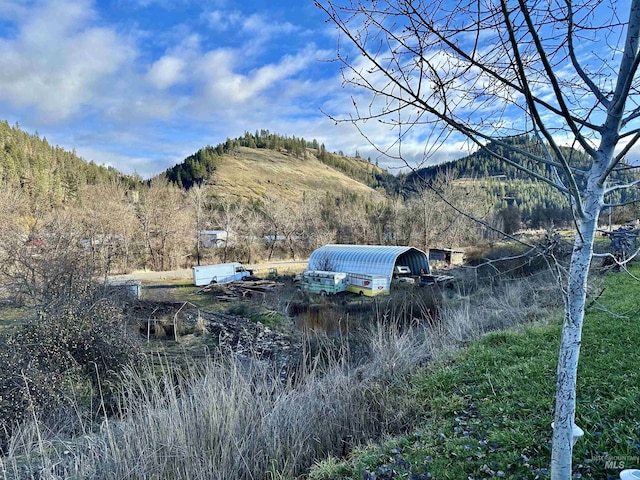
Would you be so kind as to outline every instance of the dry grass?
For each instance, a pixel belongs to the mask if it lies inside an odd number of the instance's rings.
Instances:
[[[384,432],[399,432],[408,427],[412,406],[398,390],[404,388],[398,380],[427,359],[430,353],[429,341],[423,334],[375,329],[369,340],[374,355],[356,368],[348,365],[348,351],[343,350],[340,357],[325,352],[323,363],[311,361],[292,378],[284,382],[264,364],[243,359],[219,358],[191,368],[188,372],[178,372],[165,364],[161,376],[149,373],[152,369],[129,371],[123,385],[118,420],[105,418],[99,430],[70,441],[62,441],[52,432],[41,433],[33,424],[25,426],[14,438],[10,454],[4,461],[5,478],[274,478],[276,474],[286,478],[292,478],[308,470],[315,460],[330,455],[342,455],[355,445],[377,438]]]
[[[540,285],[549,283],[541,279],[537,281],[510,281],[499,289],[478,292],[477,297],[459,296],[451,300],[452,306],[445,309],[437,326],[418,325],[400,328],[392,322],[377,321],[359,341],[367,346],[355,351],[349,342],[328,342],[291,377],[284,379],[266,364],[220,352],[203,364],[194,364],[186,371],[179,371],[161,360],[161,374],[151,373],[158,366],[129,371],[123,381],[117,416],[105,418],[99,427],[84,424],[75,430],[86,432],[66,441],[59,433],[32,422],[15,433],[9,454],[0,466],[0,478],[32,478],[257,479],[295,478],[306,473],[319,460],[329,457],[342,457],[354,447],[412,428],[418,418],[418,406],[408,393],[411,387],[406,379],[439,353],[468,342],[490,330],[535,321],[545,317],[550,300],[540,293]]]
[[[436,327],[437,333],[436,338],[440,339],[442,345],[458,345],[472,342],[488,332],[538,323],[549,319],[551,312],[562,307],[562,299],[561,290],[556,278],[549,271],[543,271],[534,276],[526,278],[505,280],[493,288],[483,287],[472,293],[458,296],[449,300],[441,312],[441,321]]]
[[[382,199],[382,195],[371,188],[322,163],[312,156],[304,159],[271,150],[241,148],[236,156],[227,155],[215,174],[216,191],[222,196],[235,197],[239,196],[247,200],[263,199],[268,194],[288,202],[299,202],[304,193],[320,192],[329,194],[332,198],[338,197],[344,192],[352,192],[361,196]]]

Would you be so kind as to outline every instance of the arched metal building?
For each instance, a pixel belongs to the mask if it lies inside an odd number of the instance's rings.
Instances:
[[[421,273],[430,274],[428,256],[422,251],[413,247],[399,246],[353,245],[346,245],[332,244],[318,248],[311,254],[308,265],[308,270],[321,270],[378,275],[383,275],[391,279],[396,266],[408,266],[413,276]]]

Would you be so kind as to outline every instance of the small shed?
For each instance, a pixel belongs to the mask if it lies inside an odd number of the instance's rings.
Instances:
[[[430,274],[431,272],[427,255],[417,248],[404,246],[352,245],[331,244],[318,248],[311,254],[308,265],[308,270],[319,270],[362,274],[381,275],[391,280],[395,271],[400,271],[395,267],[407,267],[411,275]]]
[[[461,265],[464,261],[464,250],[455,249],[439,248],[429,248],[429,262],[441,262],[447,265]]]
[[[140,281],[136,280],[124,280],[122,281],[111,281],[107,282],[105,286],[108,291],[132,299],[141,299],[142,295],[142,285]]]

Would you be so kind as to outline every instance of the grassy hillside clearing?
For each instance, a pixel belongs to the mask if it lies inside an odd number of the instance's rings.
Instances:
[[[322,163],[313,156],[304,159],[272,150],[238,147],[234,155],[224,155],[222,161],[216,170],[213,180],[215,193],[225,197],[238,197],[249,200],[262,199],[268,195],[290,202],[299,202],[303,195],[329,195],[332,199],[340,196],[344,192],[378,200],[384,199],[384,194],[373,189]]]
[[[317,466],[310,477],[316,480],[344,478],[362,479],[482,479],[498,477],[517,479],[547,478],[548,474],[557,356],[561,327],[559,318],[553,324],[529,328],[522,332],[506,331],[492,333],[447,361],[436,363],[411,378],[411,397],[422,405],[424,416],[421,426],[407,436],[393,438],[381,445],[373,445],[357,451],[345,463],[331,459]],[[603,295],[589,307],[585,323],[580,364],[576,423],[586,431],[574,450],[574,478],[617,478],[621,468],[640,468],[640,347],[640,305],[638,299],[640,283],[622,272],[607,277]],[[631,272],[638,277],[640,269],[636,266]]]

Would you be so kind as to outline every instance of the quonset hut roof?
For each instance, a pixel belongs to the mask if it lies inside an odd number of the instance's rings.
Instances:
[[[383,275],[391,278],[395,265],[408,266],[413,274],[419,274],[422,269],[425,273],[430,274],[428,257],[424,252],[413,247],[400,246],[350,245],[331,244],[318,248],[311,254],[308,265],[308,270],[326,270],[339,272],[371,274],[376,275]]]

